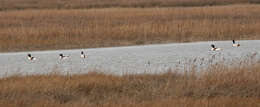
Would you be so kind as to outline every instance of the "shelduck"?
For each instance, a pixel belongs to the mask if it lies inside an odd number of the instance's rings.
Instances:
[[[31,54],[26,55],[28,56],[28,60],[36,60],[36,58],[34,56],[33,58]]]
[[[63,54],[59,54],[59,58],[62,59],[66,59],[70,57],[68,56],[64,56]]]
[[[81,53],[80,57],[82,58],[86,58],[86,56],[82,50]]]
[[[239,47],[241,45],[239,44],[234,41],[236,40],[232,40],[233,44],[232,46],[235,47]]]
[[[211,50],[214,51],[218,51],[222,49],[220,48],[216,48],[214,44],[212,44],[211,47],[212,47]]]

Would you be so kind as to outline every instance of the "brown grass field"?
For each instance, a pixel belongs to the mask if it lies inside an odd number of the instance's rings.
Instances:
[[[13,51],[36,50],[61,49],[82,48],[98,47],[135,45],[157,43],[182,42],[217,40],[244,39],[260,39],[260,14],[258,14],[260,10],[260,5],[228,5],[224,6],[198,7],[184,7],[162,8],[115,8],[93,9],[66,9],[58,10],[54,9],[32,10],[24,10],[0,11],[0,51]]]
[[[0,78],[0,106],[9,107],[26,107],[30,106],[45,107],[92,107],[96,106],[107,107],[170,107],[179,107],[260,107],[260,60],[250,61],[256,57],[251,57],[251,59],[231,64],[232,66],[221,63],[214,64],[203,70],[190,69],[184,72],[173,69],[166,73],[156,74],[130,74],[120,75],[104,74],[97,70],[94,71],[87,74],[73,75],[62,75],[58,72],[42,75],[28,75],[26,76],[16,75]],[[194,68],[192,64],[190,68]]]
[[[240,39],[260,39],[260,9],[259,0],[0,0],[0,52],[38,50],[61,49],[85,48],[136,45],[158,43],[205,41]],[[7,107],[89,107],[168,107],[176,106],[177,107],[260,107],[260,60],[253,64],[250,62],[253,58],[231,65],[215,64],[210,66],[204,70],[191,69],[187,71],[183,72],[173,69],[166,73],[156,74],[136,74],[116,75],[101,73],[98,69],[86,74],[70,75],[71,74],[64,75],[59,73],[59,71],[44,75],[16,75],[0,78],[0,106]]]
[[[164,7],[183,6],[207,6],[218,5],[239,4],[256,4],[260,3],[260,1],[258,0],[1,0],[0,3],[0,10],[11,10],[32,9],[72,9],[93,8],[98,8],[119,7]]]

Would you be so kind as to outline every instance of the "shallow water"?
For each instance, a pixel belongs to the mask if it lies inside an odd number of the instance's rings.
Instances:
[[[96,69],[102,70],[102,72],[113,73],[117,74],[132,73],[142,73],[146,72],[151,73],[163,72],[170,68],[175,68],[177,67],[182,68],[184,64],[189,64],[192,60],[190,59],[208,59],[214,57],[218,60],[223,59],[229,60],[236,59],[240,59],[249,54],[260,53],[260,40],[245,40],[243,41],[237,41],[242,45],[239,47],[232,47],[232,42],[230,41],[199,42],[191,43],[184,43],[162,44],[156,45],[134,46],[124,47],[102,48],[80,49],[68,50],[46,51],[23,52],[9,53],[0,53],[0,70],[1,68],[0,76],[8,75],[13,74],[39,74],[46,73],[54,71],[60,71],[68,73],[85,73],[91,70]],[[223,50],[215,52],[210,50],[210,45],[213,43],[218,47],[222,48]],[[65,60],[60,60],[58,55],[60,52],[71,57]],[[28,52],[38,59],[34,61],[29,61],[27,57]],[[84,59],[80,58],[80,53],[83,49],[89,58]]]

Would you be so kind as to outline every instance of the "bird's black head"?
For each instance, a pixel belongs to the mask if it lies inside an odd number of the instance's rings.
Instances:
[[[81,50],[81,54],[84,54],[83,50],[82,52]]]
[[[212,46],[210,47],[215,48],[215,45],[213,44],[210,45]]]
[[[233,43],[235,43],[235,40],[232,40]]]
[[[28,54],[28,57],[31,57],[31,54]]]
[[[64,54],[60,54],[58,55],[62,57],[63,55]]]

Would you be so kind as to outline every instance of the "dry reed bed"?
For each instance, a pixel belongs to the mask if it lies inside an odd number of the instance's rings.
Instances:
[[[184,42],[208,40],[250,39],[260,39],[259,35],[260,33],[260,14],[258,14],[260,10],[260,5],[231,5],[227,6],[201,7],[192,7],[184,8],[180,7],[176,8],[116,8],[77,10],[35,10],[13,11],[0,12],[0,51],[12,51],[31,50],[54,49],[83,48],[96,47],[130,45],[156,43],[179,42]]]
[[[0,10],[9,10],[30,9],[44,9],[48,8],[48,9],[52,8],[61,9],[70,9],[75,8],[73,9],[86,8],[96,8],[117,7],[160,7],[181,6],[197,6],[218,5],[236,4],[247,3],[260,3],[260,1],[258,0],[1,0],[0,3]]]
[[[258,107],[260,103],[260,61],[256,61],[255,63],[251,63],[253,56],[251,59],[235,63],[232,67],[220,63],[214,64],[206,69],[201,71],[192,70],[184,72],[180,72],[170,69],[168,73],[158,74],[147,74],[125,75],[120,76],[98,73],[98,71],[87,73],[89,74],[73,75],[59,75],[59,73],[54,73],[46,75],[13,76],[0,79],[0,106],[10,107],[37,106],[56,107],[60,106],[75,107],[85,106],[124,107],[159,107],[163,106],[192,107]]]

